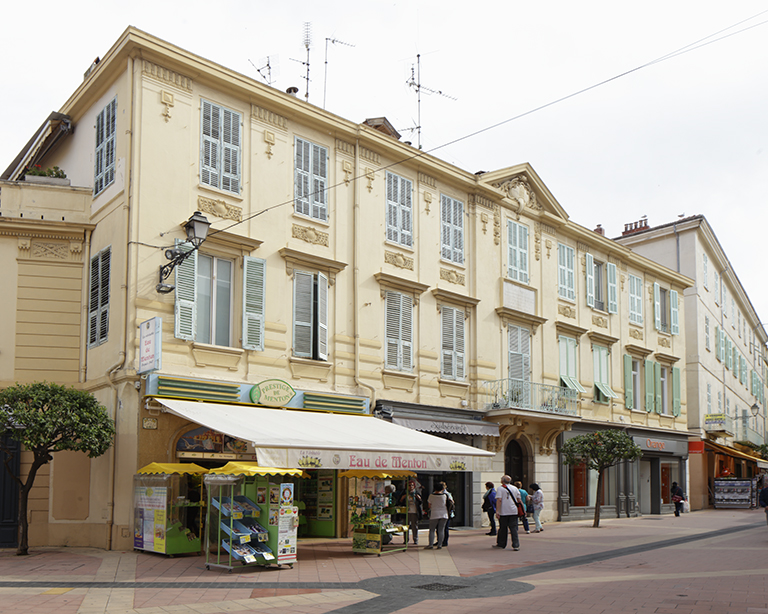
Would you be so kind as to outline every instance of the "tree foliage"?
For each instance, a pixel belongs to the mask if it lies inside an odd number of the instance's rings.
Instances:
[[[28,496],[39,468],[52,460],[52,453],[65,450],[85,452],[92,458],[103,455],[112,444],[114,435],[114,424],[107,411],[90,393],[51,383],[38,382],[29,384],[18,384],[0,391],[0,435],[6,434],[23,445],[34,456],[25,482],[12,473],[10,463],[13,452],[0,444],[0,448],[4,452],[6,468],[19,486],[19,544],[16,554],[28,554],[28,533],[27,512]]]
[[[642,455],[642,450],[625,431],[617,430],[603,430],[577,436],[565,442],[561,450],[564,458],[563,463],[567,465],[583,465],[587,468],[598,473],[598,478],[595,506],[595,514],[593,526],[598,528],[600,519],[600,498],[597,494],[602,492],[604,471],[609,468],[621,462],[630,462],[639,459]]]

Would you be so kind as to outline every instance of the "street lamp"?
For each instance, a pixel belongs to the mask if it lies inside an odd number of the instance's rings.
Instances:
[[[165,251],[165,256],[170,262],[161,267],[159,273],[159,282],[155,289],[159,293],[166,294],[175,290],[175,285],[164,283],[176,267],[195,252],[206,239],[210,223],[199,211],[196,211],[184,225],[187,237],[186,243],[193,245],[191,249],[181,249],[180,246]]]
[[[754,418],[758,416],[760,412],[760,408],[758,404],[754,403],[751,407],[751,412]]]

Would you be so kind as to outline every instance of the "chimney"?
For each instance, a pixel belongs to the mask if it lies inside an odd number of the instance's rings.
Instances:
[[[644,231],[648,229],[648,222],[647,217],[643,216],[639,221],[628,223],[624,225],[624,230],[622,236],[630,235],[636,233]]]
[[[297,87],[293,86],[289,87],[285,92],[294,97],[297,97],[298,89]]]
[[[602,236],[605,236],[605,231],[602,227],[601,224],[598,224],[596,228],[595,227],[594,232]]]

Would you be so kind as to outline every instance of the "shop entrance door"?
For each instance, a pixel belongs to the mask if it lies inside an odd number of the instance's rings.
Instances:
[[[648,460],[641,460],[639,464],[640,469],[639,470],[639,505],[641,514],[646,515],[651,515],[651,462]]]
[[[520,443],[515,440],[511,440],[508,444],[505,450],[505,474],[510,476],[513,482],[520,480],[525,488],[530,484],[527,457]]]
[[[4,467],[0,467],[0,548],[17,547],[18,531],[18,485]],[[10,467],[15,476],[19,476],[19,457],[20,451],[18,442],[9,438],[7,435],[2,435],[2,445],[14,455],[10,462]]]

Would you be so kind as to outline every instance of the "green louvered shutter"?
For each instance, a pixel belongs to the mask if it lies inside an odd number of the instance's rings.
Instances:
[[[649,360],[644,360],[645,384],[645,408],[648,413],[655,411],[655,391],[654,368],[654,363]]]
[[[655,410],[657,414],[662,414],[664,409],[662,405],[661,382],[661,363],[654,363],[654,377],[655,399]]]
[[[176,277],[175,284],[175,337],[183,340],[194,341],[196,336],[197,312],[196,304],[197,288],[196,284],[197,278],[197,259],[198,253],[196,249],[193,254],[176,267],[175,272]],[[180,251],[187,252],[192,250],[192,246],[185,242],[177,241],[176,246]]]
[[[594,262],[594,258],[590,253],[585,254],[586,258],[586,305],[594,309],[595,303],[595,285]]]
[[[671,325],[671,335],[679,335],[679,317],[678,296],[678,292],[670,289],[670,303]]]
[[[680,416],[681,412],[681,378],[680,369],[676,367],[672,367],[672,395],[673,415],[676,417]]]
[[[632,368],[632,357],[626,354],[623,356],[624,376],[625,408],[629,409],[635,409],[633,406],[634,393],[633,389]]]
[[[265,297],[265,260],[251,257],[244,257],[243,316],[243,349],[263,351],[264,347]]]

